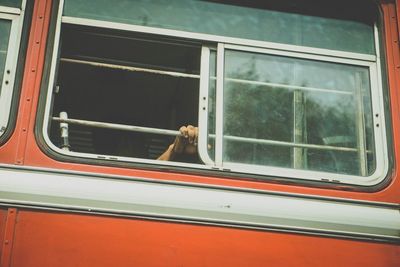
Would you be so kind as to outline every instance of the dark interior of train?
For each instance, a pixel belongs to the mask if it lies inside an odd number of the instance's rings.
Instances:
[[[187,124],[197,125],[200,63],[200,44],[181,40],[175,40],[141,34],[112,31],[90,27],[63,25],[61,37],[61,47],[56,86],[58,86],[54,97],[53,116],[58,117],[60,112],[67,112],[69,118],[75,119],[176,130]],[[174,137],[157,134],[142,133],[70,124],[69,129],[70,150],[77,152],[155,159],[173,142]],[[50,138],[55,145],[61,147],[60,123],[53,120],[50,130]],[[180,73],[185,75],[172,76],[164,71]],[[186,74],[193,74],[190,78]]]

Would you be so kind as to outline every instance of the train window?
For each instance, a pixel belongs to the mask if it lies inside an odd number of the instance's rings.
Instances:
[[[379,53],[376,11],[373,5],[365,5],[364,12],[359,12],[358,0],[345,5],[340,0],[336,3],[312,0],[253,3],[242,1],[124,1],[101,1],[95,8],[85,1],[67,0],[58,21],[58,37],[53,54],[53,64],[45,120],[49,123],[42,129],[45,138],[54,150],[74,157],[202,168],[223,171],[364,185],[376,184],[384,178],[387,171],[387,157]],[[180,126],[188,124],[199,126],[198,157],[185,161],[163,162],[156,160],[174,139]]]
[[[20,33],[22,24],[21,21],[22,13],[20,9],[12,8],[1,6],[8,4],[1,1],[0,5],[0,79],[0,137],[7,131],[8,125],[12,98],[14,87],[14,81],[16,69],[16,63],[18,54]]]

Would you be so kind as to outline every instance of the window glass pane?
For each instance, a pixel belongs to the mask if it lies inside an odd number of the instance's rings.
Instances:
[[[224,95],[224,161],[322,171],[366,176],[375,170],[372,126],[371,100],[368,68],[348,65],[307,60],[285,57],[234,51],[226,51],[225,60]]]
[[[22,0],[0,0],[0,6],[4,6],[20,8],[22,3]]]
[[[176,0],[165,1],[161,0],[137,0],[97,1],[95,6],[92,1],[66,0],[65,5],[64,15],[139,25],[233,37],[298,45],[362,53],[374,54],[374,39],[373,30],[374,18],[369,6],[364,3],[362,12],[357,6],[358,0],[350,3],[344,3],[340,1],[336,4],[314,1],[303,1],[299,4],[295,1],[259,1],[248,1],[245,5],[243,1],[210,1]]]
[[[11,24],[11,22],[9,21],[4,20],[0,20],[0,37],[1,35],[0,42],[0,84],[2,85],[3,83],[3,79],[7,54],[8,45],[10,32]],[[0,85],[0,97],[1,95],[1,90],[2,90]]]

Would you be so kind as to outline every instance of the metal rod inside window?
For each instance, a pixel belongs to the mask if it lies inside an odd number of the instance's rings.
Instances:
[[[310,91],[328,93],[340,94],[349,95],[353,95],[353,92],[349,91],[344,91],[329,89],[310,87],[300,86],[290,85],[275,83],[264,82],[258,81],[254,81],[242,79],[232,78],[225,78],[225,81],[230,82],[234,82],[247,84],[265,86],[280,88],[296,90]]]
[[[291,142],[279,141],[263,139],[244,137],[233,136],[225,135],[224,138],[225,139],[232,141],[236,141],[250,143],[255,143],[267,145],[272,145],[289,147],[306,148],[310,149],[329,150],[339,151],[350,152],[355,152],[359,151],[355,148],[345,147],[329,146],[325,145],[305,144],[295,143]]]
[[[305,123],[305,103],[304,92],[299,90],[295,90],[293,96],[293,114],[294,112],[293,121],[294,126],[293,133],[293,139],[294,143],[305,143],[305,134],[304,136],[306,126]],[[298,169],[300,168],[304,168],[305,157],[305,153],[304,148],[294,147],[293,152],[293,167]]]
[[[103,128],[119,130],[148,133],[157,134],[167,135],[172,136],[177,136],[182,134],[179,131],[175,130],[171,130],[155,128],[147,127],[136,126],[120,124],[101,122],[84,120],[74,119],[65,119],[58,117],[53,117],[53,120],[56,121],[62,122],[79,125],[98,128]]]
[[[216,102],[215,125],[215,163],[217,167],[223,167],[223,147],[224,137],[223,133],[224,117],[224,83],[225,69],[224,71],[225,65],[225,51],[224,44],[219,43],[217,49],[216,72],[216,76],[218,77],[216,81]]]
[[[65,62],[88,65],[93,66],[105,68],[116,69],[135,72],[143,72],[155,74],[171,76],[175,77],[190,78],[199,79],[201,75],[194,74],[190,74],[179,72],[168,71],[136,67],[117,64],[103,63],[92,61],[86,60],[82,60],[66,58],[61,58],[60,60],[64,62]]]
[[[69,118],[65,119],[58,117],[51,118],[56,121],[85,126],[91,127],[112,129],[146,133],[153,134],[157,134],[173,136],[178,136],[182,134],[179,131],[175,130],[162,129],[156,128],[136,126],[120,124],[91,121],[75,119],[71,119]],[[330,150],[350,152],[357,152],[358,148],[341,147],[321,145],[309,144],[303,144],[290,142],[270,140],[236,136],[224,135],[223,138],[224,140],[235,141],[268,145],[273,145],[289,147],[307,148],[311,149]],[[212,138],[215,138],[215,135],[208,135]]]

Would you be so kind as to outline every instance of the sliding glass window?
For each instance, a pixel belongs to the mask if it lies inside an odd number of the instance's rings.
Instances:
[[[376,9],[373,3],[362,1],[323,1],[316,3],[312,1],[266,1],[262,3],[249,3],[245,1],[125,1],[99,1],[95,7],[87,1],[65,0],[60,6],[43,130],[43,135],[50,148],[76,161],[84,159],[113,163],[121,161],[134,164],[162,165],[259,175],[266,177],[278,177],[364,185],[376,184],[385,178],[388,166],[381,80]],[[182,134],[177,129],[190,125],[198,128],[198,140],[193,140],[198,152],[161,161],[160,156],[176,145],[176,138]]]
[[[204,89],[204,94],[208,94],[211,104],[206,119],[216,126],[208,124],[207,143],[213,145],[216,149],[209,149],[202,156],[217,167],[248,173],[285,173],[289,176],[311,175],[303,170],[313,171],[314,176],[326,171],[334,179],[346,176],[355,176],[367,177],[376,173],[378,154],[382,147],[379,124],[374,125],[373,106],[373,99],[379,97],[377,84],[370,84],[376,81],[370,77],[376,75],[376,65],[372,62],[284,52],[272,50],[228,45],[220,45],[217,50],[221,57],[216,59],[215,53],[210,55],[210,61],[216,61],[221,70],[215,77],[215,71],[210,71],[208,91]]]

